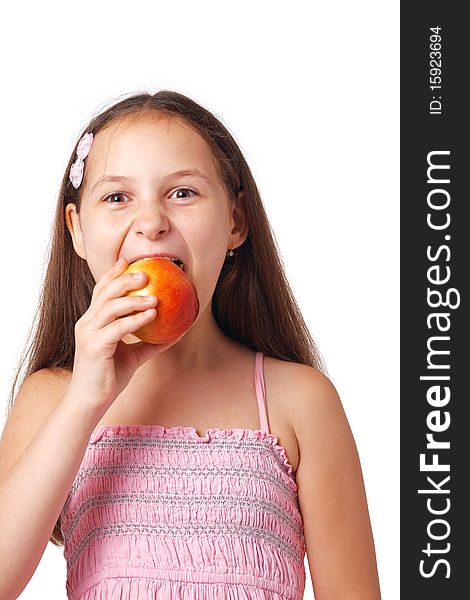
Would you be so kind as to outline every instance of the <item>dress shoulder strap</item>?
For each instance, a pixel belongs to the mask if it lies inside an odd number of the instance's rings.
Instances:
[[[258,407],[260,426],[260,430],[269,433],[269,428],[266,409],[265,386],[263,368],[263,353],[258,351],[255,355],[255,384]]]

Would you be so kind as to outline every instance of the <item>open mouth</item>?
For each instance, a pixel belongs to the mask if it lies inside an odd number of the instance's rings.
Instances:
[[[175,263],[183,272],[186,272],[186,268],[184,264],[181,260],[176,258],[163,256],[159,256],[158,258],[163,258],[170,261]]]

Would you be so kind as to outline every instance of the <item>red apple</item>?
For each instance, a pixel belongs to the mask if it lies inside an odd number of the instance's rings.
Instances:
[[[156,305],[157,313],[154,319],[134,332],[133,335],[146,342],[154,344],[162,344],[171,342],[181,336],[192,324],[196,319],[199,309],[199,303],[196,288],[180,267],[170,260],[160,257],[150,257],[137,260],[129,265],[124,273],[130,273],[142,271],[148,275],[147,285],[141,289],[129,291],[126,295],[154,295],[159,299]]]

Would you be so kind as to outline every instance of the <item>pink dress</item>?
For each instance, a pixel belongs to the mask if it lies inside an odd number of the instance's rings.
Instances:
[[[66,591],[70,600],[144,600],[157,598],[167,600],[254,600],[299,600],[303,598],[306,574],[304,566],[305,548],[303,522],[299,506],[295,478],[284,448],[269,431],[266,410],[262,352],[255,353],[255,384],[260,420],[260,430],[210,428],[204,437],[199,436],[194,427],[182,426],[167,428],[157,425],[104,425],[93,433],[61,514],[67,572]]]

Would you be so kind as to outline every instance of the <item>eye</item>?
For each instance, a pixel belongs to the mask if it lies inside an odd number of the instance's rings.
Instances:
[[[111,204],[118,204],[123,202],[115,202],[110,199],[121,197],[125,197],[125,195],[119,192],[115,192],[105,196],[104,201],[106,201]]]
[[[115,199],[127,197],[123,193],[119,192],[114,192],[105,196],[104,201],[110,204],[121,204],[124,202]],[[179,188],[174,191],[172,196],[181,192],[189,192],[194,195],[198,193],[188,188]],[[178,196],[177,200],[178,199],[184,199],[188,197],[193,197],[191,196]]]
[[[197,195],[197,193],[190,189],[186,188],[179,188],[172,194],[176,194],[180,192],[190,192],[193,194]],[[184,199],[192,196],[188,196],[182,197],[180,195],[178,199]]]

